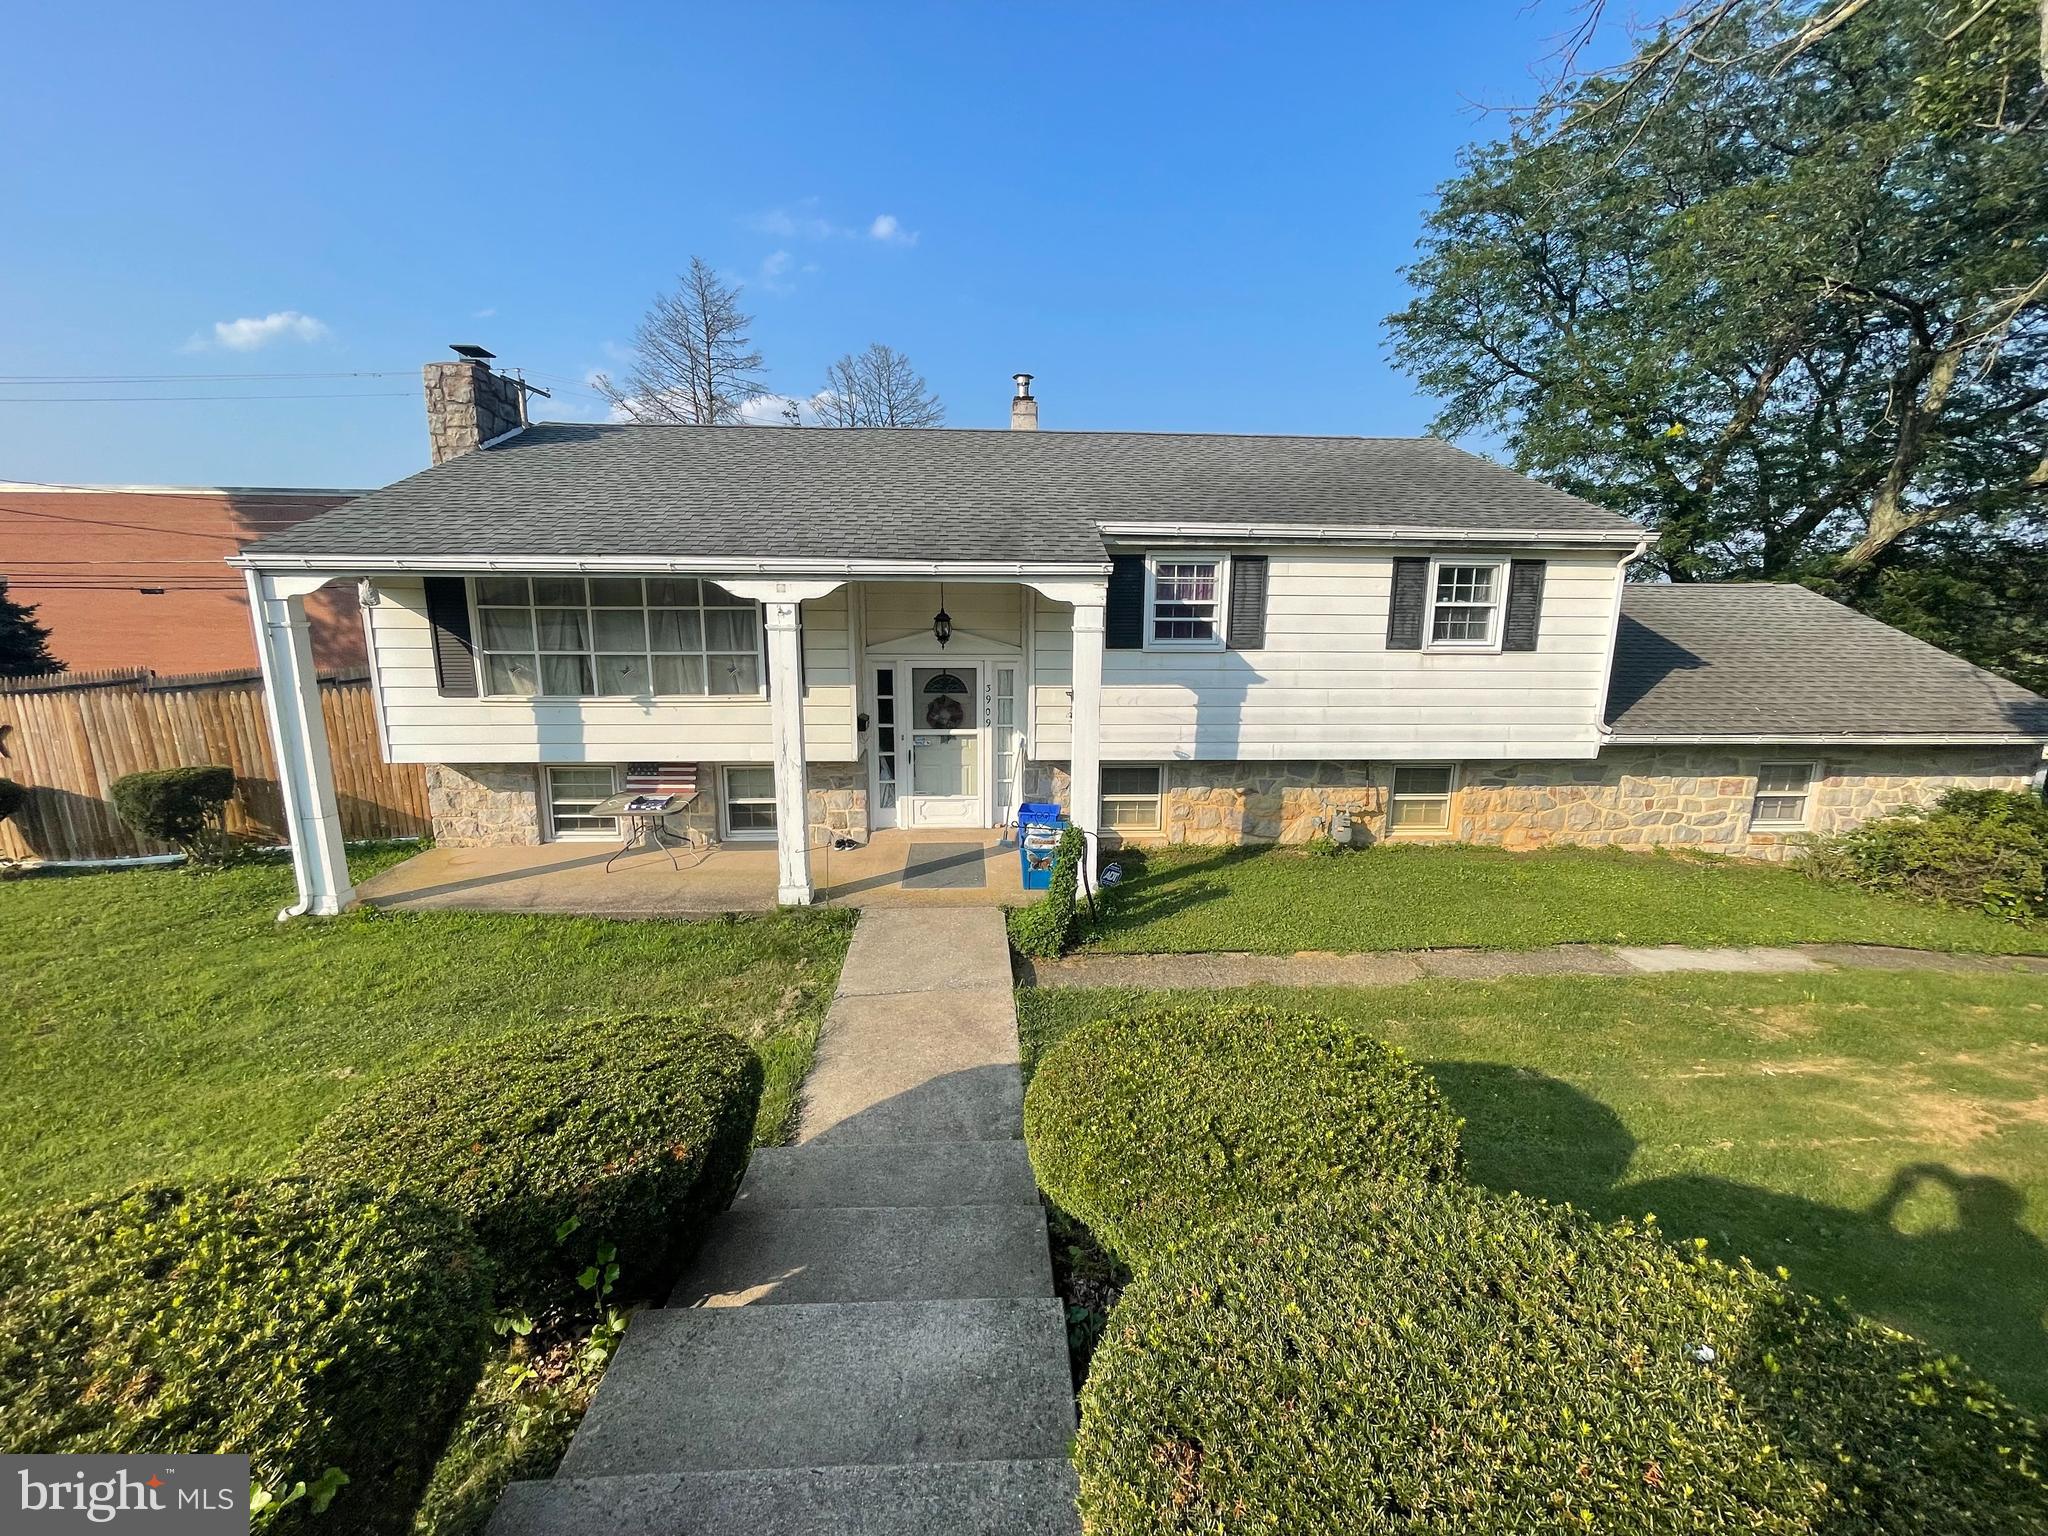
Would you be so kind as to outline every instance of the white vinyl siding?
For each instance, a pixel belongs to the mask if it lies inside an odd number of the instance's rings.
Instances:
[[[1393,770],[1389,794],[1387,824],[1389,835],[1447,835],[1451,828],[1451,806],[1456,784],[1456,767],[1449,764],[1397,765]]]
[[[379,605],[374,612],[374,655],[384,735],[392,762],[552,763],[658,761],[771,762],[769,700],[758,693],[736,697],[443,698],[437,688],[423,586],[416,576],[377,577]],[[806,757],[813,762],[849,762],[858,756],[847,588],[802,604]]]
[[[1591,758],[1598,752],[1607,653],[1618,595],[1618,552],[1532,552],[1547,560],[1538,652],[1386,649],[1393,550],[1270,549],[1266,645],[1254,651],[1163,652],[1110,649],[1104,660],[1103,754],[1106,761],[1343,759],[1413,761]],[[1071,752],[1071,608],[1040,598],[1034,606],[1033,757],[1058,762]]]
[[[1818,775],[1816,763],[1808,761],[1763,762],[1759,768],[1756,793],[1752,805],[1751,828],[1762,831],[1787,831],[1804,829],[1809,825],[1813,785]]]

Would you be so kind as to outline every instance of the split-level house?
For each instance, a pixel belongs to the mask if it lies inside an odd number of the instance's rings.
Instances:
[[[2040,777],[2048,700],[1795,586],[1626,584],[1644,540],[1639,525],[1433,439],[1040,431],[1028,376],[1019,375],[1011,430],[804,430],[528,423],[520,385],[476,358],[426,369],[434,467],[248,546],[239,557],[255,612],[306,910],[335,911],[350,899],[307,633],[307,597],[336,582],[361,593],[384,753],[428,768],[437,838],[460,844],[614,836],[593,809],[639,765],[689,765],[700,791],[687,819],[712,840],[773,840],[782,902],[812,899],[811,853],[822,841],[892,828],[1001,827],[1024,801],[1058,799],[1095,839],[1219,843],[1312,838],[1346,817],[1354,839],[1607,843],[1778,857],[1796,840],[1959,785],[2023,788]]]

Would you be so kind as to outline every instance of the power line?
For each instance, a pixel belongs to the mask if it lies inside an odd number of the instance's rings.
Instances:
[[[0,384],[21,385],[162,383],[167,382],[290,380],[411,377],[414,370],[194,373],[99,375],[62,375],[44,374],[0,375]]]

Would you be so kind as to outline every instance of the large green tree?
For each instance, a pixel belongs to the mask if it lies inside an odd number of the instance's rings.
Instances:
[[[2048,507],[2048,121],[2032,0],[1873,0],[1831,5],[1722,0],[1678,13],[1617,70],[1569,81],[1499,141],[1470,149],[1440,195],[1411,268],[1414,302],[1391,319],[1397,359],[1442,403],[1434,430],[1501,440],[1519,467],[1637,518],[1655,533],[1650,560],[1669,579],[1804,578],[2012,673],[2048,682],[2040,591],[2004,579],[2014,570],[2042,571]],[[1990,603],[2031,624],[2031,639],[1986,645],[1984,617],[1955,609]]]

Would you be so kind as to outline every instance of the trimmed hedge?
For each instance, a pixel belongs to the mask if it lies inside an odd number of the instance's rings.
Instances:
[[[1108,1251],[1137,1273],[1191,1234],[1253,1208],[1281,1204],[1364,1179],[1444,1180],[1459,1170],[1459,1124],[1431,1079],[1395,1047],[1322,1019],[1255,1007],[1216,1010],[1178,1009],[1142,1017],[1103,1019],[1070,1033],[1037,1067],[1024,1103],[1025,1137],[1039,1184],[1056,1205],[1091,1228]]]
[[[1076,1457],[1083,1521],[1092,1536],[1255,1530],[1501,1533],[1895,1533],[2048,1531],[2043,1432],[1983,1383],[1918,1343],[1790,1291],[1781,1282],[1666,1245],[1651,1228],[1591,1225],[1566,1208],[1469,1189],[1393,1185],[1253,1216],[1190,1243],[1131,1286],[1112,1315],[1084,1390]]]
[[[2048,808],[2037,796],[2003,791],[1955,789],[1944,794],[1933,808],[1911,807],[1874,819],[1841,833],[1807,838],[1804,868],[1812,876],[1938,904],[1977,909],[2008,921],[2027,922],[2048,916]]]
[[[26,799],[26,790],[18,782],[5,778],[0,778],[0,822],[5,820],[17,812]]]
[[[1028,958],[1057,959],[1071,944],[1075,922],[1080,867],[1085,853],[1085,833],[1070,824],[1060,835],[1049,872],[1049,884],[1044,896],[1032,905],[1012,910],[1008,915],[1009,936],[1013,947]]]
[[[210,765],[131,773],[113,781],[112,801],[124,824],[141,836],[173,845],[197,861],[213,856],[224,805],[234,795],[235,779],[232,768]]]
[[[272,1511],[266,1531],[405,1532],[441,1447],[481,1368],[490,1294],[486,1261],[454,1218],[408,1200],[284,1179],[248,1183],[146,1185],[98,1203],[47,1209],[0,1224],[0,1452],[19,1453],[247,1452],[256,1482],[281,1501],[301,1482],[316,1491]],[[313,1520],[330,1467],[347,1475],[324,1519]]]
[[[762,1064],[748,1045],[722,1031],[661,1016],[636,1015],[523,1034],[447,1064],[399,1077],[344,1104],[318,1126],[297,1155],[300,1172],[332,1181],[394,1183],[409,1194],[441,1204],[466,1219],[498,1271],[500,1304],[537,1315],[589,1304],[589,1290],[577,1281],[606,1245],[616,1248],[621,1296],[652,1296],[734,1192],[747,1163],[763,1080]]]

